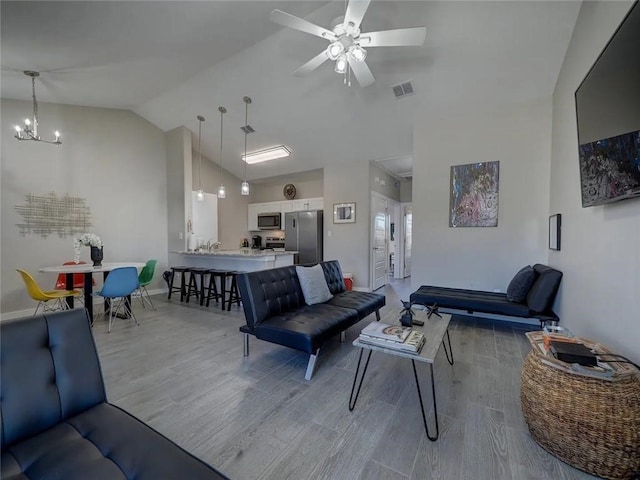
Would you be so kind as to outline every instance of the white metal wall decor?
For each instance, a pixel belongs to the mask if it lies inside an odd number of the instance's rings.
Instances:
[[[55,233],[62,238],[85,232],[92,226],[90,209],[86,204],[86,199],[67,195],[59,196],[54,192],[44,195],[25,194],[25,205],[16,205],[15,210],[23,217],[23,223],[18,223],[21,237],[30,234],[40,235],[44,238]]]

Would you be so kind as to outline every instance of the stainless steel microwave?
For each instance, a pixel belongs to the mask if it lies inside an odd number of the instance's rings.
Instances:
[[[273,213],[258,213],[258,229],[263,230],[281,230],[281,212],[277,212]]]

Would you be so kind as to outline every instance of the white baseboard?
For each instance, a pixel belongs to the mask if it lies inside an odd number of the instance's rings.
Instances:
[[[32,308],[20,310],[9,312],[0,313],[0,322],[3,321],[30,316],[34,314],[36,304]],[[154,295],[164,294],[165,296],[168,292],[167,288],[164,289],[160,288],[156,289],[148,290],[149,294],[153,296]],[[102,305],[105,301],[100,297],[94,297],[94,305]],[[83,308],[82,303],[76,302],[75,304],[76,308]]]
[[[370,292],[371,290],[369,288],[365,287],[353,287],[352,289],[353,291],[364,292]]]

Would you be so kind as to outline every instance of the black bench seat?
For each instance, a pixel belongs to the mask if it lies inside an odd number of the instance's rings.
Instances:
[[[551,310],[562,278],[562,272],[546,265],[534,264],[535,279],[523,302],[510,301],[505,293],[432,286],[421,286],[409,296],[412,303],[430,306],[436,304],[441,308],[467,311],[469,313],[484,313],[540,320],[541,326],[546,322],[559,322],[559,317]]]

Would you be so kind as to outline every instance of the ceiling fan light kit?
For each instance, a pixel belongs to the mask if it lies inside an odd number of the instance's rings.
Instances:
[[[348,63],[346,55],[342,54],[336,61],[334,71],[337,73],[342,74],[346,73]]]
[[[27,70],[22,73],[31,78],[32,84],[33,119],[26,118],[24,122],[24,128],[17,125],[14,127],[16,132],[14,136],[17,140],[22,141],[28,140],[41,142],[51,144],[58,145],[62,144],[59,131],[54,131],[54,140],[43,140],[38,134],[38,127],[39,123],[38,118],[38,106],[35,88],[35,79],[40,76],[40,72]]]
[[[341,42],[337,41],[332,43],[327,47],[327,54],[329,58],[330,59],[335,61],[344,51],[344,46]]]
[[[337,21],[332,31],[319,26],[300,18],[276,9],[271,12],[271,20],[279,24],[320,37],[330,42],[327,48],[295,71],[293,75],[300,76],[307,75],[328,60],[335,61],[334,72],[346,75],[351,69],[360,86],[364,87],[374,83],[375,79],[365,61],[368,52],[362,47],[409,46],[418,46],[423,45],[426,34],[425,26],[374,32],[361,33],[360,26],[371,0],[350,0],[347,6],[344,19]]]

